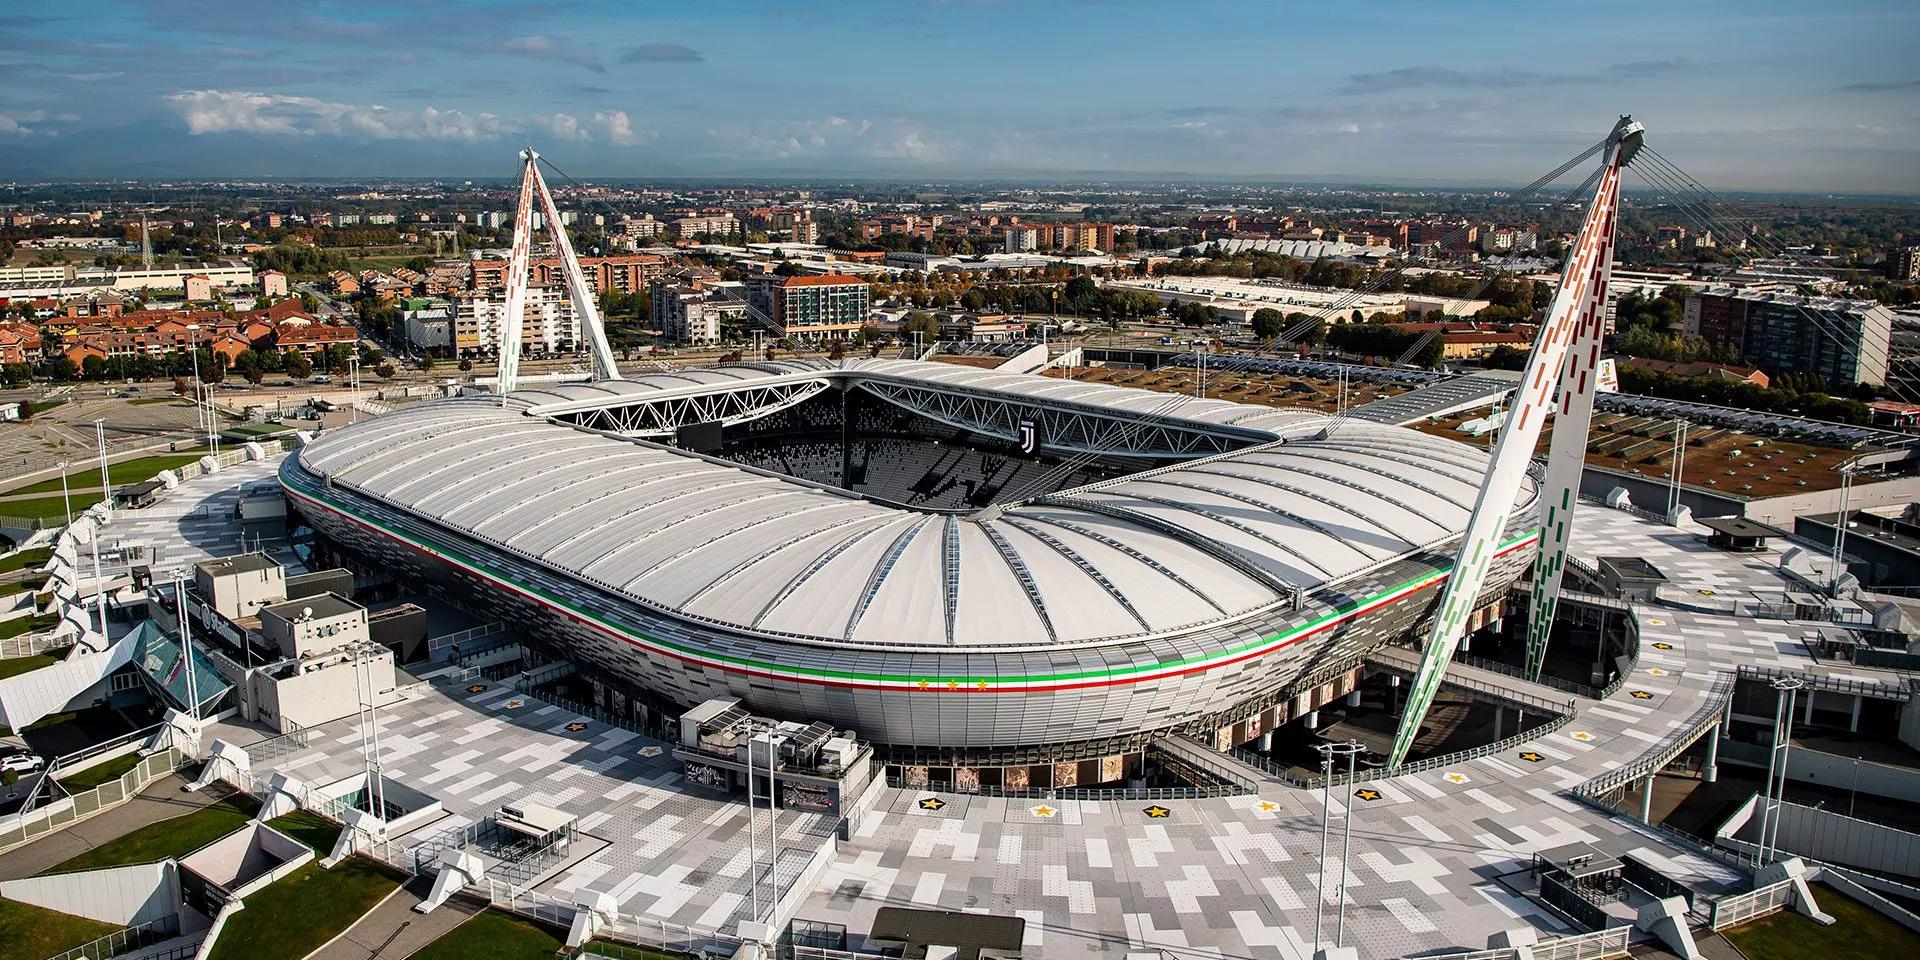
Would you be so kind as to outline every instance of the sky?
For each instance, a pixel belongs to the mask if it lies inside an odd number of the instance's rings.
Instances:
[[[441,177],[512,176],[518,147],[531,143],[564,172],[579,177],[1049,178],[1256,179],[1477,186],[1527,183],[1601,138],[1623,112],[1648,125],[1648,143],[1708,185],[1724,189],[1920,193],[1920,4],[1909,0],[1621,0],[1607,3],[1216,0],[644,0],[558,4],[480,0],[8,0],[0,5],[0,178]]]

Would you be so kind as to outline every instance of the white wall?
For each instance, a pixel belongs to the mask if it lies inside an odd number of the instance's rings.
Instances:
[[[131,926],[173,916],[181,910],[177,868],[171,860],[157,863],[93,870],[0,882],[0,896],[57,911],[124,926]]]

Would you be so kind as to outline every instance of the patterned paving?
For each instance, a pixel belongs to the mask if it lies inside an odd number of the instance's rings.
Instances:
[[[887,790],[804,902],[798,916],[866,930],[879,906],[893,904],[1012,913],[1028,918],[1028,955],[1308,958],[1315,925],[1321,796],[1275,785],[1256,796],[1156,802],[1052,802]],[[1352,850],[1344,865],[1348,881],[1347,939],[1367,957],[1392,957],[1449,947],[1480,947],[1497,931],[1529,924],[1557,932],[1563,924],[1498,882],[1539,852],[1581,841],[1642,858],[1708,894],[1738,890],[1743,880],[1717,864],[1675,848],[1625,818],[1609,818],[1562,795],[1593,775],[1631,763],[1691,715],[1716,675],[1745,662],[1815,667],[1798,643],[1808,625],[1723,617],[1662,607],[1637,607],[1644,644],[1634,678],[1606,703],[1584,703],[1574,722],[1504,755],[1372,783],[1333,797],[1334,824],[1353,806]],[[441,799],[457,823],[484,815],[505,800],[541,802],[573,812],[606,846],[540,882],[538,889],[562,898],[611,890],[628,914],[726,929],[739,919],[746,881],[745,809],[683,785],[665,746],[491,684],[473,693],[462,683],[384,712],[388,773]],[[1696,537],[1613,511],[1588,506],[1578,517],[1573,553],[1584,560],[1611,555],[1646,556],[1678,586],[1722,594],[1785,589],[1775,553],[1743,558],[1707,550]],[[307,750],[272,761],[311,782],[347,776],[360,764],[357,731],[351,722],[328,725]],[[145,530],[182,552],[217,547],[220,532],[186,515],[121,520],[121,531]],[[816,816],[782,812],[783,883],[818,844],[831,843],[831,824]],[[187,494],[218,504],[213,482],[242,479],[236,469]],[[235,740],[258,739],[258,732],[233,730]]]

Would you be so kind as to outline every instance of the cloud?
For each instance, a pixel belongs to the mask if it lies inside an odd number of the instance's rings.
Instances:
[[[636,63],[701,62],[705,60],[704,56],[696,50],[680,44],[655,42],[639,45],[626,50],[619,58],[621,63]]]
[[[1684,57],[1660,60],[1644,60],[1619,63],[1602,70],[1584,73],[1546,73],[1523,70],[1465,70],[1433,65],[1419,65],[1384,71],[1352,74],[1339,92],[1348,95],[1363,95],[1402,90],[1440,88],[1501,90],[1539,86],[1614,81],[1689,72],[1698,68],[1694,62]]]
[[[190,135],[241,133],[280,136],[352,136],[375,140],[484,140],[520,131],[520,122],[488,113],[471,114],[428,106],[413,110],[397,110],[378,105],[361,106],[303,97],[244,91],[198,90],[178,92],[166,98],[185,120]]]
[[[592,121],[604,127],[607,140],[614,145],[625,146],[651,141],[657,138],[657,134],[650,130],[634,131],[628,116],[624,111],[613,110],[593,113]]]
[[[565,141],[591,139],[591,132],[576,118],[563,112],[549,115],[534,116],[532,121],[535,126],[545,130],[555,138]]]
[[[31,135],[42,131],[38,125],[49,118],[43,109],[12,113],[0,113],[0,135]]]
[[[1835,89],[1842,92],[1894,92],[1920,90],[1920,79],[1913,80],[1876,82],[1861,82],[1843,85]]]
[[[564,46],[552,38],[542,35],[530,35],[510,38],[479,48],[485,51],[564,63],[582,67],[596,73],[605,73],[605,68],[597,54],[592,51]]]

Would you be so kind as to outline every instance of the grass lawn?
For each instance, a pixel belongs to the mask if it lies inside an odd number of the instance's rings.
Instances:
[[[29,519],[57,520],[64,522],[67,515],[67,499],[57,494],[51,497],[30,498],[19,500],[0,500],[0,515]],[[71,497],[71,509],[76,516],[84,509],[104,499],[103,494],[97,492],[73,493]]]
[[[17,676],[60,661],[55,658],[42,653],[21,657],[0,659],[0,679]]]
[[[545,928],[509,914],[489,909],[480,912],[437,940],[412,955],[412,960],[549,960],[564,947],[564,934],[558,935]]]
[[[45,872],[49,874],[146,863],[183,856],[244,826],[259,806],[250,796],[230,796],[192,813],[146,825],[66,861]]]
[[[149,480],[160,471],[176,468],[194,462],[210,451],[204,448],[196,448],[176,453],[143,457],[108,465],[109,484],[117,486]],[[69,490],[98,485],[99,475],[97,465],[91,465],[90,469],[83,467],[70,471],[67,482]],[[10,495],[45,494],[58,494],[62,488],[60,478],[56,477],[4,492]]]
[[[54,614],[45,614],[17,618],[0,623],[0,640],[20,636],[33,631],[42,630],[53,626],[59,622],[59,617]],[[36,667],[28,667],[25,669],[33,669]],[[26,672],[22,670],[15,672]]]
[[[166,403],[185,402],[185,398],[177,395],[168,395],[137,398],[127,401],[132,405],[154,405]]]
[[[585,946],[592,956],[611,958],[615,960],[688,960],[686,955],[600,940],[591,940]]]
[[[43,960],[105,936],[118,929],[117,925],[66,914],[13,900],[0,899],[0,960]]]
[[[268,825],[304,843],[322,857],[330,854],[342,829],[340,825],[309,811],[297,810],[291,813],[269,820]]]
[[[303,957],[344,931],[398,886],[400,882],[381,867],[355,856],[328,870],[312,862],[244,899],[245,906],[224,927],[210,954],[212,960]]]
[[[0,557],[0,574],[39,566],[47,561],[51,556],[52,551],[50,547],[40,547],[20,551],[5,557]]]
[[[269,424],[265,423],[257,424],[248,423],[233,426],[222,431],[223,435],[231,435],[247,438],[256,438],[289,435],[295,432],[295,428],[281,424]]]
[[[1750,960],[1798,960],[1802,958],[1876,958],[1920,955],[1920,936],[1828,886],[1816,884],[1813,889],[1822,911],[1836,918],[1834,926],[1822,926],[1789,909],[1722,932]]]
[[[80,793],[117,779],[138,765],[144,757],[136,751],[100,763],[69,775],[58,777],[58,782],[70,792]]]

